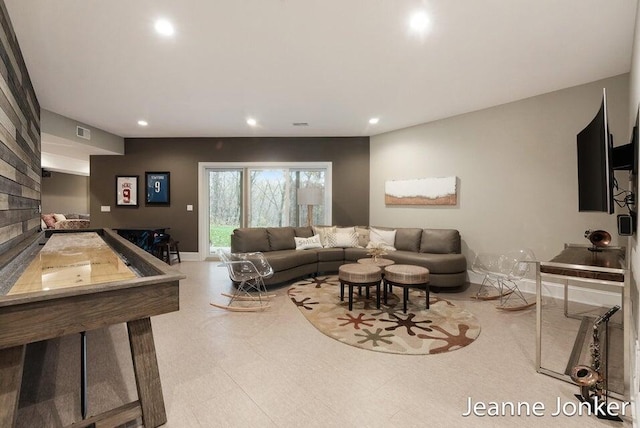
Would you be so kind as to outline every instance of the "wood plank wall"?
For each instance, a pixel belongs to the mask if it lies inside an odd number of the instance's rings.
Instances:
[[[40,127],[40,107],[15,35],[4,1],[0,0],[0,256],[39,231],[40,223],[39,209],[41,197],[41,150]]]

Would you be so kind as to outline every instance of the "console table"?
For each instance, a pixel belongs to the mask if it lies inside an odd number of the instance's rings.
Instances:
[[[564,317],[571,317],[568,306],[569,288],[570,279],[573,287],[586,287],[590,284],[597,284],[608,290],[619,293],[621,297],[623,314],[624,370],[624,393],[621,399],[629,399],[630,387],[631,306],[630,301],[630,273],[627,267],[626,250],[622,247],[607,247],[597,252],[591,251],[589,245],[565,244],[564,250],[547,262],[536,262],[536,301],[537,307],[536,344],[536,371],[568,382],[573,383],[568,375],[542,367],[542,282],[543,278],[561,280],[564,285]],[[615,396],[620,394],[611,393]]]

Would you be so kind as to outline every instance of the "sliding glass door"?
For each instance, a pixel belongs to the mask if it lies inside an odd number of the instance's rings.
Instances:
[[[207,257],[214,255],[217,249],[230,249],[230,236],[234,229],[240,227],[274,227],[307,225],[309,220],[308,212],[311,208],[311,220],[313,224],[331,224],[330,189],[331,163],[243,164],[233,164],[215,163],[202,166],[206,189],[200,195],[206,194],[207,217],[206,240],[208,242]],[[313,201],[302,195],[310,190],[317,196]]]
[[[218,248],[230,248],[230,235],[235,228],[241,227],[242,221],[243,177],[244,173],[242,169],[208,169],[207,174],[209,190],[208,204],[209,220],[208,232],[210,253],[213,254]]]

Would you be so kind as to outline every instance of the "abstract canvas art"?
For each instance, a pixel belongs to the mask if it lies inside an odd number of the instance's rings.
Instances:
[[[385,186],[385,204],[390,205],[457,205],[457,188],[456,186],[457,178],[453,176],[451,177],[437,177],[417,179],[401,180],[394,180],[386,181]]]

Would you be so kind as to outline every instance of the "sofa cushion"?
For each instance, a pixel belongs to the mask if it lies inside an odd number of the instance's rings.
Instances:
[[[322,262],[327,261],[339,261],[344,260],[344,250],[341,248],[324,248],[316,250],[318,259],[318,261]]]
[[[231,237],[231,248],[233,252],[270,252],[269,240],[266,228],[238,228],[240,229],[235,229]]]
[[[312,227],[294,227],[294,233],[296,237],[308,238],[314,236],[313,230]]]
[[[368,250],[364,248],[345,248],[344,251],[344,258],[345,262],[355,262],[359,259],[368,257],[371,257],[367,254]]]
[[[419,228],[398,228],[396,231],[395,242],[395,246],[397,250],[403,250],[408,251],[419,252],[421,243],[422,234],[423,230]]]
[[[271,251],[264,253],[264,256],[270,264],[276,273],[277,272],[295,268],[302,265],[317,263],[318,255],[316,250],[299,251],[293,250],[282,250],[278,251]]]
[[[432,254],[418,253],[406,251],[394,251],[383,257],[393,260],[398,264],[407,264],[421,266],[427,268],[431,273],[438,274],[444,273],[447,274],[452,273],[465,272],[467,268],[466,259],[462,254]]]
[[[266,228],[268,236],[270,250],[273,251],[291,249],[295,249],[296,247],[295,241],[294,239],[295,235],[293,227],[278,227],[274,228]]]
[[[461,253],[460,233],[456,230],[450,229],[423,229],[420,248],[420,252],[425,253],[446,254]]]

